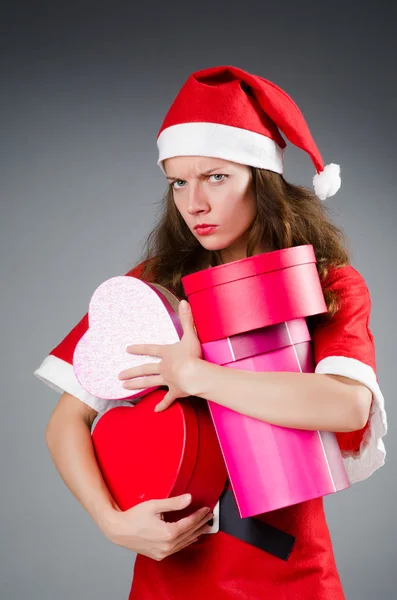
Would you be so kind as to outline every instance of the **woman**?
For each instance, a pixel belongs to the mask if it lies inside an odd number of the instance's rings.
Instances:
[[[351,484],[368,477],[384,463],[385,451],[382,439],[388,429],[383,398],[377,382],[374,343],[369,327],[371,301],[364,279],[350,264],[342,232],[329,221],[322,201],[333,194],[340,186],[338,165],[324,165],[299,108],[278,86],[231,66],[211,68],[193,73],[184,84],[165,117],[157,139],[160,165],[169,183],[160,222],[148,237],[144,260],[126,274],[162,284],[183,300],[182,275],[258,253],[305,244],[313,244],[328,311],[326,315],[309,319],[316,373],[258,373],[229,369],[202,361],[200,346],[189,307],[180,302],[180,316],[184,333],[179,343],[161,346],[131,346],[128,351],[162,357],[161,361],[127,370],[119,375],[127,389],[163,384],[169,389],[157,410],[164,410],[177,398],[192,395],[211,400],[241,412],[280,426],[336,432]],[[75,346],[88,327],[87,313],[34,373],[63,394],[48,424],[46,439],[56,467],[70,489],[110,541],[138,552],[129,600],[232,599],[344,599],[344,594],[335,561],[321,497],[258,516],[261,520],[295,536],[297,541],[287,562],[221,531],[207,535],[212,514],[206,506],[187,518],[171,524],[162,520],[162,512],[187,507],[190,498],[180,497],[149,501],[122,513],[114,503],[98,470],[89,433],[95,417],[115,405],[84,392],[73,374],[72,359]],[[283,152],[286,144],[279,130],[293,143],[310,154],[317,171],[314,181],[315,191],[287,183],[283,176]],[[213,228],[196,228],[205,223]],[[135,381],[139,375],[149,379]]]

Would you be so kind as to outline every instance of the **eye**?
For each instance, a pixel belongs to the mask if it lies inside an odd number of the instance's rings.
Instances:
[[[182,182],[183,183],[187,183],[183,180],[175,180],[175,181],[171,183],[171,186],[174,190],[181,189],[180,187],[174,187],[174,184],[177,183],[178,183],[178,184]]]
[[[184,180],[175,180],[175,181],[171,183],[171,188],[175,190],[178,190],[185,186],[179,186],[180,183],[186,183],[186,181]],[[229,176],[230,175],[222,174],[212,174],[208,176],[207,177],[208,180],[211,177],[215,177],[228,178]],[[221,182],[225,179],[218,179],[214,182],[219,183]],[[178,187],[175,187],[174,183],[178,183]]]
[[[213,174],[208,177],[220,177],[227,178],[228,176],[229,175],[221,174]],[[215,180],[218,182],[223,181],[222,179],[217,179],[219,180]]]

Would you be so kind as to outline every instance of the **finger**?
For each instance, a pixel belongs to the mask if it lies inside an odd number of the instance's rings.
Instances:
[[[205,516],[191,528],[175,538],[174,541],[177,544],[181,543],[193,536],[196,537],[211,529],[212,528],[208,525],[208,521],[212,518],[211,513],[210,513]]]
[[[131,390],[139,389],[143,389],[154,386],[159,386],[166,385],[162,375],[154,375],[150,376],[135,377],[134,379],[124,381],[122,385],[123,388]]]
[[[189,535],[179,542],[177,544],[174,548],[170,553],[171,554],[175,553],[184,548],[199,540],[202,535],[208,532],[211,528],[207,525],[203,525],[200,529]]]
[[[199,538],[194,536],[192,536],[187,540],[186,540],[180,544],[179,544],[166,556],[169,556],[178,552],[184,548],[188,547],[189,546],[193,543],[198,541]]]
[[[121,379],[128,379],[141,376],[142,375],[156,375],[160,374],[160,361],[156,363],[148,363],[136,366],[125,370],[119,373],[118,378]]]
[[[179,309],[179,314],[181,323],[183,330],[184,335],[189,335],[190,332],[195,332],[195,326],[193,316],[189,305],[187,302],[188,309],[185,313],[181,306]]]
[[[169,391],[164,397],[161,402],[156,405],[154,410],[156,411],[154,412],[160,412],[166,410],[177,398],[174,394],[170,394]]]
[[[162,349],[163,345],[149,344],[135,344],[127,346],[126,351],[132,354],[145,354],[150,356],[154,356],[161,357],[162,355]]]
[[[169,498],[159,499],[154,499],[149,501],[154,514],[158,514],[177,510],[181,510],[187,507],[191,502],[192,498],[191,494],[182,494],[184,495],[174,496]]]
[[[185,300],[181,300],[179,303],[178,310],[179,315],[183,321],[187,322],[190,319],[192,319],[192,315],[191,310],[189,303]]]
[[[187,533],[190,533],[205,522],[213,518],[210,516],[212,513],[208,507],[203,507],[190,515],[179,520],[173,523],[168,523],[169,528],[174,534],[176,538]]]

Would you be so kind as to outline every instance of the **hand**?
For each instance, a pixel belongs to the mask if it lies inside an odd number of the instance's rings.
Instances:
[[[126,379],[122,387],[131,390],[166,385],[169,389],[163,399],[156,407],[156,412],[166,409],[178,398],[182,398],[191,395],[187,389],[189,376],[192,372],[194,362],[202,357],[201,343],[198,338],[189,304],[183,300],[179,303],[179,315],[183,331],[183,335],[180,341],[173,344],[158,345],[154,344],[135,344],[127,347],[127,352],[135,354],[142,354],[160,357],[162,361],[142,365],[120,372],[118,376],[121,380]],[[144,375],[148,376],[135,381],[132,379]]]
[[[203,507],[192,514],[175,522],[170,523],[163,521],[163,513],[168,511],[181,510],[191,503],[191,495],[182,495],[165,499],[145,501],[123,512],[113,509],[107,514],[102,531],[111,542],[153,559],[159,561],[179,551],[197,540],[201,534],[205,533],[211,529],[206,523],[214,516],[208,507]]]

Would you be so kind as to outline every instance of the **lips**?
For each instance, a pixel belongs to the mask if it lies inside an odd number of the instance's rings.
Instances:
[[[200,235],[207,235],[212,233],[216,230],[217,226],[201,226],[203,227],[198,227],[195,229],[199,236]]]

